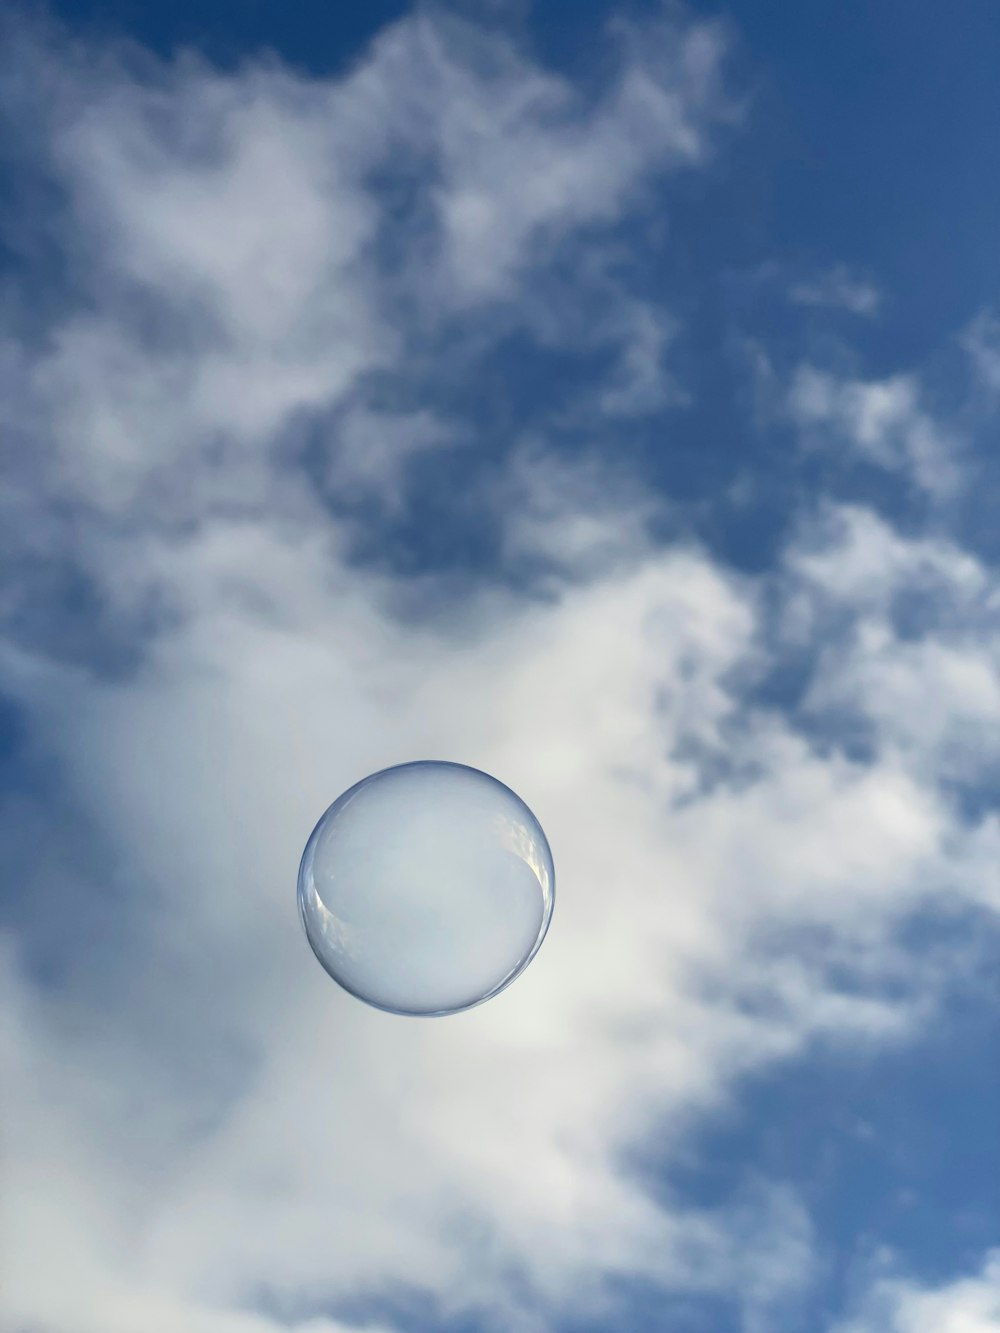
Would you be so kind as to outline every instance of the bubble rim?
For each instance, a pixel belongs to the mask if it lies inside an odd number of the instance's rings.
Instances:
[[[399,1016],[417,1018],[434,1018],[464,1013],[479,1006],[496,997],[522,974],[537,954],[548,932],[554,911],[556,890],[555,863],[550,844],[540,822],[522,797],[498,778],[474,766],[447,760],[421,759],[388,766],[364,777],[343,792],[320,816],[308,838],[299,864],[296,893],[299,918],[311,950],[323,969],[342,990],[374,1009]],[[485,994],[467,1004],[440,1009],[402,1009],[373,999],[349,985],[332,971],[314,943],[307,922],[305,903],[305,876],[321,829],[331,815],[348,804],[364,787],[390,773],[396,773],[407,769],[428,767],[459,769],[485,779],[510,796],[533,825],[547,858],[550,875],[550,888],[538,934],[530,950],[520,962]]]

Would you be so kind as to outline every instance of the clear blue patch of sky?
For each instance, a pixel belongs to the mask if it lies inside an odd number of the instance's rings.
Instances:
[[[270,49],[301,70],[323,77],[356,58],[379,29],[413,9],[407,0],[365,0],[365,4],[349,3],[327,4],[312,0],[290,5],[282,0],[214,0],[208,4],[193,0],[177,0],[173,3],[145,3],[141,0],[52,0],[47,11],[66,22],[73,30],[100,38],[125,36],[144,45],[157,54],[168,58],[180,48],[196,49],[221,68],[235,68],[249,55]]]

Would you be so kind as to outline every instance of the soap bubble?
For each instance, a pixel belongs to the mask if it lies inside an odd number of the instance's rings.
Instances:
[[[493,997],[520,974],[538,950],[548,928],[554,904],[554,867],[546,837],[530,810],[513,791],[481,771],[456,763],[421,761],[382,770],[351,787],[323,815],[308,840],[298,873],[298,904],[308,940],[323,967],[344,989],[375,1007],[400,1014],[441,1015],[466,1009]]]

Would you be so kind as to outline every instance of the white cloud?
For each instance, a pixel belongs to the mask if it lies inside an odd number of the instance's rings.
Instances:
[[[874,1286],[857,1317],[837,1326],[831,1333],[996,1333],[1000,1328],[1000,1252],[991,1252],[986,1256],[980,1273],[937,1286],[925,1285],[911,1279],[891,1277],[881,1279]]]
[[[787,409],[792,421],[805,432],[826,431],[831,447],[850,450],[889,471],[903,472],[930,494],[943,497],[952,493],[959,482],[953,446],[946,429],[921,406],[918,382],[913,375],[898,375],[884,380],[868,381],[844,378],[810,365],[801,365],[795,373],[788,392]]]
[[[88,973],[66,997],[82,1015],[67,1045],[61,1006],[44,1005],[15,1061],[16,1168],[6,1187],[14,1315],[77,1328],[125,1327],[137,1308],[225,1333],[269,1288],[301,1315],[397,1281],[428,1288],[445,1309],[492,1308],[509,1326],[530,1328],[543,1311],[598,1303],[606,1276],[639,1274],[681,1290],[728,1289],[764,1312],[808,1272],[808,1227],[794,1206],[765,1247],[774,1274],[748,1262],[739,1235],[765,1229],[763,1196],[730,1213],[658,1205],[618,1167],[618,1152],[655,1129],[667,1157],[688,1112],[724,1097],[733,1075],[795,1052],[817,1035],[894,1041],[924,1012],[935,982],[911,957],[903,999],[882,997],[892,919],[924,894],[922,868],[940,855],[948,814],[905,768],[823,760],[774,717],[746,718],[724,678],[753,646],[754,599],[698,553],[643,552],[548,604],[494,603],[474,626],[401,626],[385,617],[377,578],[340,572],[320,534],[218,520],[203,535],[145,550],[184,613],[131,683],[103,684],[72,673],[20,680],[44,745],[82,808],[113,846],[118,878],[142,891],[95,999]],[[424,752],[477,763],[511,781],[541,815],[558,857],[559,901],[550,940],[519,984],[487,1008],[439,1025],[402,1024],[339,995],[307,955],[291,907],[295,860],[311,822],[331,797],[365,771]],[[671,808],[698,788],[701,769],[723,748],[759,765],[755,779]],[[779,932],[809,923],[832,931],[827,951],[808,961],[782,948]],[[56,1235],[74,1278],[56,1288],[36,1259]],[[823,958],[861,968],[859,990],[842,993]]]
[[[988,572],[976,559],[950,540],[926,536],[905,538],[871,509],[853,505],[830,505],[824,510],[818,523],[814,514],[789,556],[790,568],[819,592],[858,607],[885,610],[894,593],[914,585],[922,592],[938,594],[937,609],[948,609],[948,603],[981,611],[988,607],[991,584]]]
[[[966,332],[962,342],[972,361],[976,372],[984,387],[992,394],[1000,392],[1000,319],[992,311],[983,311],[972,323]]]
[[[143,979],[138,1004],[99,1035],[86,1022],[73,1047],[25,1082],[42,1103],[59,1069],[67,1169],[42,1188],[25,1150],[5,1202],[19,1223],[8,1243],[25,1312],[58,1321],[64,1294],[32,1279],[32,1257],[56,1222],[87,1274],[102,1263],[126,1270],[89,1297],[96,1319],[125,1320],[118,1307],[135,1283],[197,1308],[205,1299],[239,1310],[260,1283],[320,1301],[399,1279],[432,1288],[446,1305],[514,1302],[503,1275],[514,1267],[542,1305],[579,1301],[608,1274],[637,1272],[685,1286],[742,1281],[724,1217],[670,1216],[615,1170],[615,1154],[644,1123],[718,1093],[723,1069],[794,1048],[830,1003],[801,975],[786,993],[788,1015],[758,1026],[729,1004],[706,1007],[685,996],[679,968],[739,956],[738,933],[720,935],[714,920],[721,890],[697,850],[705,828],[671,821],[665,801],[680,777],[665,755],[681,721],[709,741],[729,704],[716,679],[751,629],[745,606],[700,557],[661,557],[553,607],[515,610],[464,644],[393,628],[376,613],[372,588],[359,578],[330,589],[319,545],[222,528],[166,558],[188,615],[132,685],[100,686],[70,677],[40,690],[47,742],[88,813],[114,842],[120,875],[145,889],[146,904],[113,965],[111,1004]],[[559,919],[541,957],[505,1001],[450,1024],[416,1027],[365,1012],[336,994],[304,953],[289,898],[297,847],[319,809],[362,770],[429,750],[479,763],[509,779],[536,807],[552,838],[561,869]],[[171,1079],[183,1052],[208,1071],[232,1041],[253,1053],[248,1083],[235,1091],[209,1088],[205,1127],[189,1123],[190,1078]],[[80,1172],[86,1230],[75,1242],[67,1189]],[[687,678],[658,716],[652,702],[684,660]],[[129,1052],[159,1032],[159,1072]],[[223,1030],[198,1033],[199,1009],[212,1009]],[[96,1076],[103,1087],[95,1102],[74,1086]],[[54,1038],[42,1023],[32,1045],[51,1052]],[[249,570],[257,605],[237,596]]]
[[[796,282],[790,289],[790,299],[796,304],[845,310],[859,316],[874,316],[878,312],[882,298],[876,286],[854,275],[844,266],[838,266],[812,280]]]
[[[824,647],[803,707],[809,712],[866,720],[882,748],[905,757],[907,768],[929,782],[988,775],[1000,736],[1000,591],[988,569],[950,541],[939,538],[905,539],[865,509],[845,507],[827,511],[826,522],[792,553],[791,564],[810,594],[797,602],[787,624],[789,632],[801,642],[809,635],[821,639]],[[845,632],[832,636],[823,626],[848,612],[850,620]]]
[[[106,55],[88,65],[54,42],[41,50],[26,40],[6,74],[11,106],[46,139],[43,150],[74,208],[74,246],[88,261],[78,274],[86,306],[55,328],[50,352],[27,366],[13,357],[11,391],[26,401],[58,455],[68,492],[119,510],[145,481],[162,497],[163,469],[190,471],[194,453],[226,452],[229,483],[263,504],[259,457],[295,413],[327,411],[369,374],[412,364],[434,383],[424,357],[456,353],[435,343],[451,319],[497,302],[532,319],[531,272],[585,229],[612,225],[656,174],[705,159],[714,123],[729,116],[719,80],[725,39],[712,25],[621,30],[619,72],[606,92],[590,105],[567,83],[533,65],[506,40],[463,23],[423,17],[400,22],[380,36],[367,60],[339,82],[308,81],[277,66],[250,66],[226,76],[190,57],[169,68]],[[628,412],[659,401],[664,315],[601,274],[603,339],[623,344],[621,380],[607,386]],[[590,338],[567,310],[558,326],[549,307],[550,338]],[[395,191],[404,197],[402,212],[389,227]]]
[[[621,311],[619,335],[622,349],[617,367],[600,394],[599,409],[604,417],[632,417],[657,410],[669,402],[685,402],[685,395],[672,385],[664,372],[663,359],[674,330],[672,324],[646,304],[638,303],[630,309]]]
[[[711,123],[734,115],[724,100],[718,72],[726,41],[721,28],[705,24],[683,31],[618,24],[616,36],[626,58],[619,78],[594,106],[588,107],[566,84],[547,75],[512,78],[519,66],[512,50],[479,50],[492,66],[490,83],[473,83],[447,68],[442,99],[434,108],[438,116],[447,115],[442,140],[442,217],[449,244],[447,266],[460,300],[502,294],[530,244],[550,244],[569,227],[599,225],[615,218],[641,185],[651,160],[674,166],[697,165],[707,154]],[[442,69],[445,48],[433,37],[435,72]]]
[[[598,453],[562,457],[539,441],[524,443],[512,454],[502,488],[496,496],[496,504],[504,516],[504,557],[515,566],[522,563],[539,566],[538,578],[560,584],[565,578],[607,577],[615,567],[629,567],[652,550],[648,525],[666,508],[634,480],[614,468]]]

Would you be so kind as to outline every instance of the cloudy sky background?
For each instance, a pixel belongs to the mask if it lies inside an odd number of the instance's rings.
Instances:
[[[991,3],[859,5],[680,7],[494,3],[365,7],[69,4],[15,10],[2,19],[0,285],[3,440],[0,746],[3,1329],[16,1333],[985,1333],[1000,1331],[998,924],[1000,909],[1000,524],[1000,172],[995,171],[1000,25]],[[425,756],[491,771],[523,795],[550,834],[559,888],[550,936],[524,977],[489,1005],[440,1021],[409,1020],[370,1010],[333,986],[309,954],[294,907],[297,858],[318,815],[346,786],[379,767]]]

